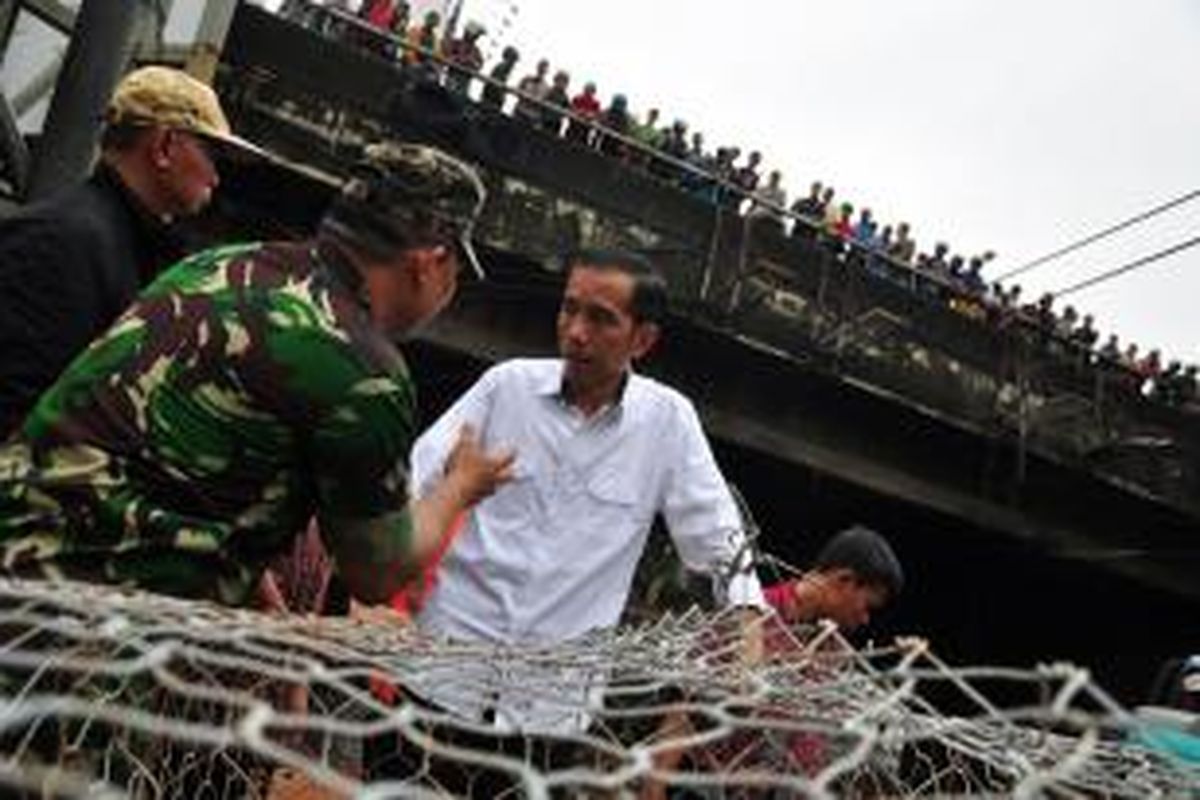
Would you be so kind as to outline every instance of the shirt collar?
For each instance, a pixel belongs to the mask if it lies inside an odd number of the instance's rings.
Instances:
[[[547,370],[544,375],[540,376],[534,388],[535,394],[539,396],[553,398],[565,407],[569,405],[564,392],[564,385],[565,363],[560,359],[557,363],[557,369]],[[596,414],[597,418],[607,415],[611,412],[620,414],[624,407],[631,379],[634,374],[631,367],[625,371],[615,400]]]
[[[133,228],[137,248],[140,254],[137,266],[139,280],[143,285],[148,283],[163,269],[185,255],[185,246],[177,225],[152,212],[131,188],[126,184],[117,169],[101,160],[94,169],[92,183],[116,196],[134,223]]]
[[[534,390],[536,395],[546,397],[561,397],[562,381],[565,368],[564,362],[558,360],[556,369],[547,370],[536,379]]]
[[[94,179],[96,183],[110,188],[115,191],[136,219],[149,230],[165,230],[170,224],[169,218],[154,214],[150,209],[125,182],[116,168],[101,160],[94,169]]]

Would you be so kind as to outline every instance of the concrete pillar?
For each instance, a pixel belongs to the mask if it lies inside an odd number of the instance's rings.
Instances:
[[[17,0],[0,0],[0,53],[6,52],[16,20],[19,7]]]
[[[207,0],[191,55],[188,60],[187,71],[200,80],[211,83],[214,79],[222,48],[238,4],[236,0]]]

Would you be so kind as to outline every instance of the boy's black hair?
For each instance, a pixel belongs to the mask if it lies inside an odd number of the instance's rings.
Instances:
[[[865,582],[882,586],[887,590],[889,599],[894,598],[902,591],[904,584],[903,569],[893,549],[882,535],[864,526],[856,525],[836,534],[820,551],[813,566],[816,571],[827,571],[841,568],[848,569]]]

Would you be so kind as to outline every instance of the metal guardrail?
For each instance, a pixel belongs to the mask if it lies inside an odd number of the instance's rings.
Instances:
[[[17,126],[16,117],[6,98],[0,93],[0,158],[2,158],[4,177],[9,184],[11,198],[23,198],[27,188],[30,166],[30,156],[28,148]]]
[[[869,271],[901,285],[918,298],[928,298],[931,306],[944,307],[947,313],[956,313],[954,306],[964,304],[976,306],[990,318],[979,325],[995,325],[994,318],[1000,316],[1002,325],[1015,326],[1013,333],[1051,345],[1068,359],[1084,358],[1106,384],[1137,381],[1137,371],[1056,330],[1045,328],[1036,316],[1029,314],[1024,307],[1002,308],[953,282],[857,241],[829,234],[822,225],[803,215],[768,202],[719,175],[686,160],[682,160],[563,106],[552,104],[482,73],[464,69],[437,52],[415,45],[404,38],[382,30],[351,13],[301,0],[295,4],[303,8],[312,27],[325,36],[375,52],[419,55],[428,64],[405,68],[427,69],[432,79],[440,83],[445,72],[457,72],[485,87],[490,86],[519,103],[555,117],[562,123],[574,123],[621,144],[639,164],[659,164],[665,172],[679,174],[684,181],[690,178],[714,193],[738,198],[736,202],[724,207],[718,199],[713,201],[718,208],[738,209],[748,202],[747,213],[741,216],[747,226],[760,219],[789,220],[806,231],[801,236],[824,244],[840,258]],[[658,177],[656,170],[644,169],[650,178]],[[754,209],[764,209],[766,213],[754,214]],[[377,48],[364,43],[373,41]]]
[[[662,164],[679,173],[691,176],[709,187],[739,198],[733,207],[738,208],[748,202],[747,219],[753,218],[755,209],[764,209],[766,217],[802,226],[814,237],[834,241],[821,223],[795,211],[769,202],[718,174],[685,160],[677,158],[624,133],[609,128],[597,121],[577,114],[569,108],[548,103],[513,86],[494,80],[485,73],[466,70],[434,51],[419,47],[401,37],[382,30],[352,13],[304,0],[298,0],[297,5],[302,6],[315,18],[323,18],[326,24],[321,32],[329,33],[329,23],[336,23],[404,53],[416,53],[446,70],[465,74],[467,78],[495,88],[518,101],[565,120],[592,129],[602,137],[616,141],[648,162]],[[986,305],[981,298],[951,281],[926,271],[852,238],[836,237],[836,242],[848,252],[886,265],[888,269],[907,277],[914,292],[928,286],[947,296],[947,301],[956,299]],[[1016,316],[1020,321],[1036,326],[1036,322],[1017,309]]]
[[[509,96],[568,122],[572,121],[595,131],[604,137],[616,141],[650,161],[664,165],[678,172],[689,175],[712,187],[740,198],[734,207],[739,207],[747,201],[751,204],[748,210],[764,208],[770,216],[789,220],[808,229],[815,236],[827,235],[821,224],[788,208],[770,203],[718,174],[649,146],[635,138],[607,127],[601,123],[573,112],[570,108],[548,103],[515,87],[495,80],[485,73],[466,70],[450,61],[437,52],[416,46],[403,38],[382,30],[350,12],[313,3],[309,0],[298,0],[312,15],[347,26],[353,30],[374,38],[380,44],[392,46],[406,53],[416,53],[446,69],[461,73],[485,86],[492,86]],[[863,255],[884,259],[896,268],[911,274],[917,280],[926,281],[947,291],[968,297],[952,283],[930,274],[852,239],[843,239],[842,243],[849,249],[860,251]]]
[[[73,29],[77,13],[76,9],[60,0],[19,0],[18,4],[20,8],[29,12],[53,29],[65,34],[70,34]]]

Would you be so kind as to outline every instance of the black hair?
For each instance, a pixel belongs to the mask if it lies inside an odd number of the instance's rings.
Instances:
[[[616,271],[630,276],[634,282],[633,294],[630,312],[637,322],[660,324],[665,320],[668,306],[667,286],[664,277],[646,257],[630,251],[616,250],[591,249],[577,252],[567,259],[568,274],[577,267]]]
[[[813,567],[818,571],[828,571],[841,568],[849,570],[865,582],[882,586],[887,590],[889,598],[894,598],[903,590],[904,574],[898,558],[886,539],[875,531],[859,524],[839,532],[820,550]]]

